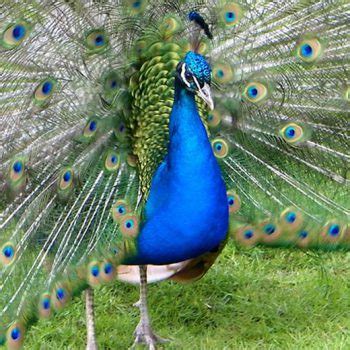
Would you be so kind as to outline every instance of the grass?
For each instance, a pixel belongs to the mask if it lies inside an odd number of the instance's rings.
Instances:
[[[184,286],[169,281],[149,286],[149,301],[154,328],[162,336],[170,337],[174,340],[161,348],[166,349],[326,349],[350,349],[350,253],[325,253],[319,256],[298,251],[259,248],[239,251],[230,242],[218,261],[202,280],[194,284]],[[138,299],[138,291],[136,287],[117,282],[113,285],[98,287],[95,291],[97,336],[100,349],[128,349],[133,343],[132,333],[138,321],[138,310],[131,305]],[[41,321],[33,327],[27,336],[25,349],[84,349],[86,339],[84,306],[82,299],[78,299],[50,321]]]

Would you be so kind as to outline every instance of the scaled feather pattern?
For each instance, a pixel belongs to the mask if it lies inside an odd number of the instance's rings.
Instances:
[[[0,19],[0,343],[13,350],[21,347],[27,330],[37,319],[51,317],[85,289],[119,278],[130,282],[129,273],[135,264],[149,265],[149,281],[171,278],[178,281],[194,280],[204,275],[223,248],[229,235],[237,244],[250,247],[261,245],[321,250],[350,250],[349,132],[350,88],[350,3],[342,0],[233,1],[219,0],[144,0],[16,1],[2,0]],[[206,105],[210,84],[215,108],[211,111]]]

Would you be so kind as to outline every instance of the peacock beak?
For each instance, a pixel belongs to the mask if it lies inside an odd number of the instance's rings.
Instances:
[[[209,106],[210,110],[213,110],[214,108],[214,103],[212,98],[209,84],[205,83],[203,87],[201,89],[199,86],[197,93],[199,97],[203,99],[205,103]]]

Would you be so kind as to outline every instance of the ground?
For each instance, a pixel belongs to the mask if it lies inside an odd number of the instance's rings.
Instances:
[[[216,264],[201,281],[186,286],[170,282],[152,285],[149,289],[149,301],[154,327],[159,335],[174,339],[166,345],[162,349],[203,349],[207,350],[236,349],[350,349],[350,253],[328,253],[320,254],[276,249],[258,248],[251,250],[236,249],[231,241]],[[138,310],[131,305],[138,299],[137,287],[116,282],[112,285],[95,288],[96,319],[99,349],[128,349],[133,343],[132,333],[138,321]],[[33,327],[27,336],[26,349],[84,349],[86,339],[84,306],[81,298],[73,302],[70,306],[48,321],[41,321]]]

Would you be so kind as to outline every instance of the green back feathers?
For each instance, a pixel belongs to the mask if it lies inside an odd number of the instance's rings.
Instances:
[[[153,35],[147,34],[139,38],[133,51],[135,58],[135,63],[138,69],[130,79],[130,91],[133,98],[131,123],[133,142],[133,150],[138,159],[139,165],[139,173],[143,194],[148,193],[153,174],[157,167],[164,158],[166,152],[169,134],[168,133],[169,116],[173,102],[175,69],[178,63],[185,55],[189,48],[189,42],[182,37],[183,31],[183,24],[179,18],[169,15],[158,22],[159,32]],[[204,121],[207,113],[204,105],[199,99],[197,101]]]
[[[198,100],[198,105],[227,185],[231,217],[230,232],[238,243],[247,246],[261,245],[321,249],[349,249],[349,91],[348,4],[342,1],[325,3],[302,1],[283,3],[264,1],[254,4],[248,1],[123,1],[112,3],[97,1],[21,2],[5,1],[0,31],[0,105],[1,109],[0,144],[0,339],[14,349],[20,347],[26,328],[38,318],[45,318],[59,311],[84,288],[114,280],[120,252],[135,252],[134,239],[142,223],[142,207],[147,197],[153,173],[166,154],[169,115],[173,101],[174,68],[187,52],[194,49],[210,58],[216,110],[209,113]],[[214,39],[201,38],[201,30],[187,20],[188,12],[198,10],[209,24]]]

